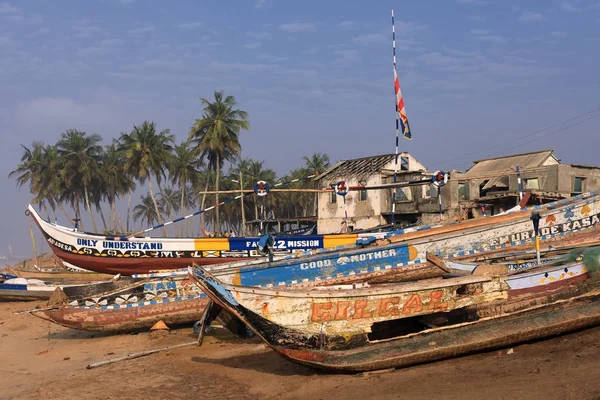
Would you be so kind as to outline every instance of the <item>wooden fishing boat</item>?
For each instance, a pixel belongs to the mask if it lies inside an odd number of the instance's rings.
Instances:
[[[112,279],[115,275],[92,272],[74,272],[63,268],[50,271],[46,270],[40,270],[40,271],[25,269],[14,267],[5,267],[6,272],[21,278],[30,279],[37,279],[45,282],[60,283],[79,283],[104,281]]]
[[[84,269],[101,273],[129,275],[185,268],[194,262],[205,265],[234,262],[250,258],[264,257],[258,250],[259,237],[201,238],[175,238],[108,236],[86,233],[45,221],[30,204],[27,211],[38,226],[53,252],[59,259]],[[385,233],[354,233],[348,234],[281,236],[274,237],[273,252],[276,257],[305,250],[327,248],[350,244],[354,244],[359,237],[383,237]]]
[[[543,241],[587,229],[600,224],[600,196],[595,192],[503,215],[466,221],[445,226],[417,228],[409,231],[399,231],[386,240],[388,244],[377,243],[377,247],[348,245],[358,240],[367,241],[367,237],[359,237],[355,235],[329,235],[310,237],[277,238],[273,246],[276,253],[285,259],[277,264],[258,261],[262,268],[278,265],[287,265],[276,271],[281,276],[275,280],[287,284],[314,279],[329,271],[331,276],[354,275],[363,271],[376,272],[398,267],[408,270],[418,269],[415,264],[425,263],[426,252],[436,252],[446,257],[472,254],[483,251],[504,251],[507,247],[529,244],[534,236],[530,218],[532,212],[538,212],[542,217],[540,228]],[[44,234],[51,248],[59,258],[78,266],[95,271],[128,274],[180,268],[195,262],[203,266],[225,262],[224,268],[229,268],[228,262],[258,255],[256,248],[257,238],[212,238],[194,239],[162,238],[126,238],[95,236],[79,232],[43,221],[30,205],[29,211]],[[299,254],[289,254],[291,248],[300,249],[311,245],[318,247],[346,246],[312,250]]]
[[[47,300],[50,298],[57,288],[66,290],[74,295],[79,295],[85,293],[92,293],[105,290],[109,285],[113,286],[116,284],[111,282],[91,283],[82,286],[78,285],[59,285],[53,284],[36,279],[27,279],[4,273],[0,273],[0,300],[5,301],[24,301]]]
[[[112,332],[125,331],[151,327],[155,323],[161,320],[168,325],[190,324],[200,319],[208,300],[196,286],[186,279],[181,280],[163,279],[148,281],[131,281],[111,287],[105,286],[105,290],[86,293],[79,291],[65,290],[63,294],[56,294],[57,300],[51,299],[48,307],[37,310],[29,310],[32,315],[69,328],[87,331]]]
[[[597,272],[598,255],[593,270],[580,261],[558,265],[537,267],[524,272],[519,271],[501,276],[468,276],[348,290],[330,288],[305,290],[255,288],[223,284],[201,268],[190,269],[190,276],[215,303],[242,321],[278,353],[294,362],[338,372],[360,371],[407,366],[544,337],[600,324],[600,278]]]

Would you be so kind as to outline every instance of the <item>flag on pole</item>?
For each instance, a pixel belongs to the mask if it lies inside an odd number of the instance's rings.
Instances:
[[[396,109],[400,116],[400,120],[402,135],[407,139],[412,139],[412,135],[410,129],[410,128],[406,114],[405,106],[400,87],[400,85],[396,69],[394,66],[395,91],[396,97]]]

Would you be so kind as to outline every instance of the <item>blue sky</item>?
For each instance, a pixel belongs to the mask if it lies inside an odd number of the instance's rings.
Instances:
[[[106,142],[146,119],[157,121],[159,128],[169,128],[182,141],[195,118],[201,115],[199,97],[211,97],[214,88],[236,96],[240,107],[250,113],[251,130],[242,134],[243,156],[260,159],[281,174],[300,165],[302,156],[325,151],[335,160],[394,152],[395,133],[390,8],[395,8],[399,76],[414,140],[401,140],[401,150],[409,151],[430,169],[467,169],[474,159],[552,148],[563,162],[598,165],[599,119],[592,113],[566,123],[579,125],[568,128],[558,123],[600,107],[600,51],[600,0],[539,0],[517,1],[484,0],[392,1],[282,0],[210,1],[112,0],[0,1],[0,180],[4,180],[1,214],[0,252],[6,253],[9,243],[18,253],[31,253],[24,210],[30,198],[27,188],[15,189],[15,182],[5,177],[19,162],[22,144],[29,146],[35,139],[54,144],[65,129],[73,128],[101,134]]]

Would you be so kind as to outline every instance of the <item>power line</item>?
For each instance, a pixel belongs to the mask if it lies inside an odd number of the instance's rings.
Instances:
[[[505,141],[499,145],[510,143],[517,142],[537,134],[562,125],[571,121],[579,119],[593,113],[600,111],[600,107],[597,108],[567,119],[530,133],[511,140]],[[503,150],[509,150],[532,142],[577,125],[599,116],[600,114],[597,114],[574,124],[565,127],[558,130],[526,142],[522,143],[521,144],[507,149],[505,148],[500,148]],[[458,156],[439,161],[437,163],[442,163],[459,159],[472,155],[484,153],[490,150],[498,150],[498,145],[494,145],[483,149],[471,152]]]

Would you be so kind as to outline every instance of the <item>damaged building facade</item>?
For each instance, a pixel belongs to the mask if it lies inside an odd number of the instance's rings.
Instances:
[[[433,224],[442,221],[456,221],[497,214],[518,205],[523,192],[530,192],[528,204],[541,204],[586,192],[600,189],[600,167],[561,163],[552,150],[541,151],[475,161],[473,166],[465,172],[455,170],[449,171],[451,178],[441,189],[442,216],[438,200],[438,188],[432,185],[409,186],[397,189],[394,219],[395,223],[404,226],[415,224]],[[392,189],[349,191],[345,197],[331,193],[320,193],[318,199],[318,212],[317,229],[319,233],[334,233],[349,229],[360,230],[384,226],[392,222]],[[324,186],[330,187],[343,179],[347,186],[374,186],[393,182],[395,163],[395,154],[340,161],[316,178]],[[405,152],[399,155],[397,181],[404,182],[431,178],[433,173],[411,155]],[[520,191],[518,179],[520,175],[522,187]]]

